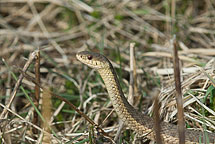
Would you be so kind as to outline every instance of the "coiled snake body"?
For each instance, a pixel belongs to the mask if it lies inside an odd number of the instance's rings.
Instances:
[[[129,128],[133,130],[137,133],[141,135],[146,135],[146,137],[152,140],[155,140],[155,134],[153,130],[154,123],[152,118],[146,115],[145,115],[138,111],[133,107],[129,104],[122,91],[115,71],[112,65],[108,59],[104,56],[100,54],[86,51],[83,51],[76,54],[77,59],[83,63],[97,70],[101,76],[105,84],[114,108],[121,120],[125,122],[128,126]],[[208,133],[204,137],[203,132],[195,130],[186,129],[185,132],[185,137],[186,144],[190,144],[205,143],[203,142],[210,143],[215,143],[215,134],[213,133]],[[175,144],[179,143],[178,133],[177,126],[169,123],[163,122],[161,122],[161,135],[163,143]]]

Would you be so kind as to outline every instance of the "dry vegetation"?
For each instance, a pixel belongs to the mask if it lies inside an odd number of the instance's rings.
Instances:
[[[108,0],[88,0],[84,1],[74,0],[0,0],[0,102],[1,119],[0,124],[0,143],[38,143],[45,142],[43,135],[55,143],[104,143],[107,139],[67,104],[55,97],[52,97],[52,104],[46,100],[52,112],[44,115],[51,116],[50,127],[42,123],[41,116],[38,116],[38,120],[33,116],[35,109],[35,85],[30,78],[23,78],[11,106],[8,115],[2,115],[3,110],[10,100],[14,92],[18,77],[22,75],[21,71],[25,71],[24,66],[28,61],[30,65],[26,72],[31,78],[35,78],[35,59],[29,62],[28,56],[36,50],[40,49],[40,85],[49,89],[54,93],[70,101],[105,131],[113,140],[119,126],[118,118],[112,107],[103,83],[100,77],[95,71],[77,61],[75,55],[78,51],[87,50],[102,53],[112,60],[118,74],[124,93],[128,96],[129,78],[129,46],[131,42],[135,42],[136,65],[137,69],[138,101],[134,101],[135,105],[145,113],[152,114],[151,100],[154,95],[151,89],[160,88],[161,119],[173,123],[177,123],[172,54],[173,47],[171,41],[174,34],[177,40],[181,65],[181,73],[182,89],[184,104],[186,127],[215,132],[215,92],[213,80],[214,76],[215,34],[215,0],[209,0],[162,0],[135,0],[131,1],[127,0],[122,1]],[[123,128],[118,143],[144,143],[145,139],[137,137],[131,130]],[[46,90],[45,96],[50,94]],[[47,132],[53,133],[50,136]],[[50,118],[42,118],[47,120]]]

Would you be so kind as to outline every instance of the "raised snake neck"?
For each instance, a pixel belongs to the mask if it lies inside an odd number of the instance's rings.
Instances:
[[[129,104],[123,93],[121,88],[115,71],[112,65],[108,59],[104,56],[100,54],[86,51],[85,51],[77,53],[76,55],[77,59],[81,61],[83,63],[93,68],[96,68],[99,73],[101,76],[105,84],[112,103],[114,108],[121,120],[127,124],[129,128],[133,130],[140,135],[146,135],[146,137],[152,140],[155,140],[155,133],[153,129],[154,123],[152,118],[148,116],[143,114],[135,109],[134,107]],[[211,143],[209,144],[215,143],[215,133],[210,133],[202,132],[197,130],[185,129],[185,143],[188,144],[207,143]],[[163,122],[160,123],[161,131],[160,133],[162,138],[163,143],[173,144],[177,144],[179,143],[178,132],[177,126],[169,123]]]

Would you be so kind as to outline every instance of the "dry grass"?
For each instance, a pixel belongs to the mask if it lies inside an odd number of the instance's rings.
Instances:
[[[160,88],[160,96],[161,107],[160,118],[171,123],[177,123],[177,114],[174,83],[171,39],[175,33],[179,46],[179,55],[181,70],[182,93],[184,102],[185,123],[187,127],[215,132],[215,95],[214,84],[211,78],[215,77],[214,71],[215,39],[215,1],[211,0],[182,1],[170,0],[117,1],[111,0],[101,1],[103,0],[85,1],[73,0],[69,1],[63,0],[0,0],[0,7],[0,97],[0,106],[1,118],[0,141],[4,143],[40,143],[44,134],[48,134],[39,123],[37,127],[33,121],[34,105],[35,85],[31,80],[23,77],[19,70],[27,71],[27,74],[34,78],[35,74],[34,70],[36,61],[28,58],[29,54],[36,50],[40,49],[40,84],[44,87],[51,87],[52,92],[65,98],[71,102],[102,128],[113,140],[118,128],[118,118],[113,109],[101,78],[94,71],[78,62],[75,57],[76,52],[84,50],[94,51],[103,53],[112,61],[118,73],[123,90],[127,96],[129,89],[129,46],[131,42],[135,42],[136,72],[138,93],[141,97],[134,98],[134,105],[145,113],[152,114],[151,100],[154,95],[151,89]],[[64,102],[53,97],[51,119],[52,143],[97,143],[111,140],[102,137],[101,133],[93,128],[87,121]],[[129,130],[123,129],[118,139],[118,143],[144,143],[144,139],[138,137]],[[32,135],[33,128],[37,129],[39,133]],[[30,64],[29,68],[23,68],[25,64]],[[10,101],[12,102],[9,109],[6,107]],[[15,77],[21,77],[20,84]],[[38,111],[40,121],[40,111]]]

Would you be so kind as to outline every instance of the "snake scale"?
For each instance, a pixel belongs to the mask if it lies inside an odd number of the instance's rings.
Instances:
[[[146,135],[147,139],[155,140],[155,133],[153,130],[154,125],[153,120],[152,118],[146,115],[145,115],[138,111],[132,106],[129,103],[125,97],[120,86],[116,73],[110,61],[104,56],[98,53],[91,52],[87,51],[83,51],[78,53],[77,52],[76,56],[78,60],[92,68],[94,68],[98,71],[102,78],[104,82],[106,87],[113,106],[119,117],[129,128],[133,130],[137,133],[141,135]],[[205,132],[202,132],[197,130],[185,129],[185,143],[188,144],[207,143],[211,143],[209,144],[215,143],[215,133],[208,133],[208,132],[204,135]],[[178,133],[177,126],[169,123],[163,122],[160,123],[161,129],[161,135],[163,143],[175,144],[179,143]]]

